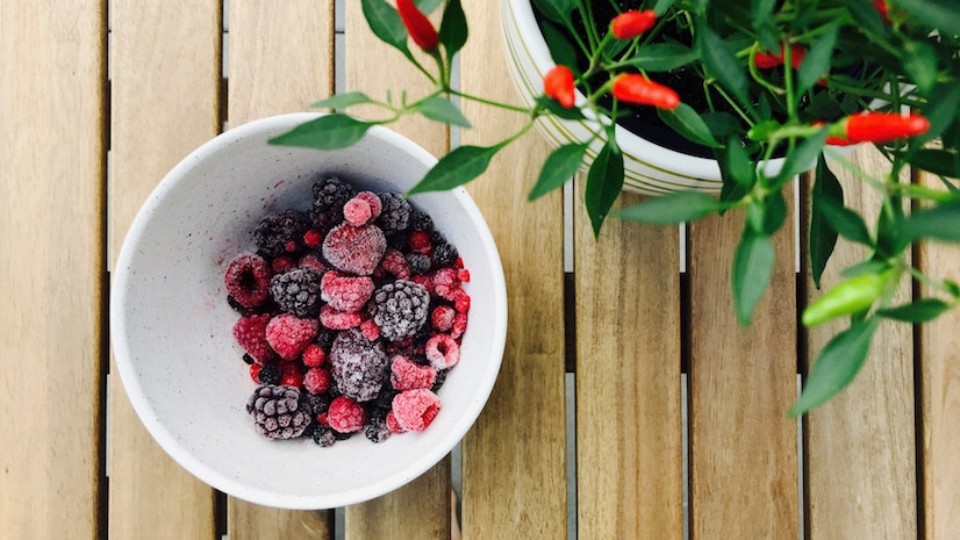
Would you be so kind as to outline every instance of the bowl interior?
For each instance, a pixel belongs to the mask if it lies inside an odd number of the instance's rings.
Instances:
[[[416,196],[411,201],[432,216],[436,225],[458,248],[473,279],[465,286],[473,299],[460,362],[439,392],[443,405],[432,426],[423,433],[399,435],[375,446],[361,434],[325,449],[308,440],[273,442],[260,438],[243,408],[254,387],[231,332],[238,315],[227,305],[222,276],[233,255],[253,249],[251,231],[260,218],[274,210],[309,206],[311,181],[317,173],[339,174],[364,190],[405,192],[436,162],[426,151],[388,130],[376,127],[359,143],[345,150],[323,151],[270,146],[266,140],[315,115],[299,114],[268,118],[236,128],[207,143],[174,168],[144,204],[125,241],[115,271],[111,318],[117,361],[128,394],[145,425],[166,451],[199,478],[227,493],[256,503],[291,508],[323,508],[345,505],[378,496],[413,479],[442,458],[464,434],[482,409],[499,370],[506,328],[506,296],[498,253],[481,215],[464,190]]]

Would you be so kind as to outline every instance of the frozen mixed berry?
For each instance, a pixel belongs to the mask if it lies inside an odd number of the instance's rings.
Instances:
[[[330,427],[335,431],[341,433],[353,433],[359,431],[363,428],[365,420],[365,411],[357,402],[345,396],[339,396],[331,402],[327,414],[327,421]]]
[[[359,311],[370,298],[375,290],[375,286],[372,279],[366,276],[358,277],[345,275],[335,271],[325,273],[320,283],[321,291],[321,297],[332,309],[348,313]]]
[[[368,341],[359,330],[353,329],[339,334],[332,345],[329,358],[331,373],[338,389],[341,393],[363,403],[375,399],[388,378],[388,359],[381,343]]]
[[[310,229],[304,234],[303,239],[303,244],[310,248],[316,248],[322,243],[323,237],[322,233],[315,229]]]
[[[318,212],[332,212],[335,218],[342,217],[342,209],[345,204],[356,195],[356,191],[354,187],[338,178],[333,176],[327,176],[320,179],[313,184],[312,189],[313,196],[312,209]]]
[[[425,288],[413,282],[404,280],[399,280],[392,283],[386,284],[375,292],[369,306],[370,315],[374,321],[380,328],[382,337],[390,341],[398,341],[416,335],[427,319],[429,307],[429,294]]]
[[[290,314],[280,314],[270,320],[266,327],[266,339],[271,348],[286,360],[296,360],[317,335],[318,325],[317,320],[300,318]]]
[[[425,346],[425,354],[428,361],[437,369],[447,369],[451,368],[457,364],[460,357],[459,346],[454,338],[447,334],[436,334],[428,340]]]
[[[382,202],[377,194],[371,191],[362,191],[357,193],[356,198],[367,202],[371,211],[371,219],[376,220],[381,215],[382,209]]]
[[[307,268],[312,270],[321,276],[326,273],[329,269],[326,265],[317,255],[311,254],[307,254],[302,257],[296,267],[303,268]]]
[[[364,429],[364,433],[367,439],[375,443],[379,443],[388,439],[393,433],[387,426],[385,418],[377,418],[375,419],[371,419]]]
[[[307,391],[312,394],[319,394],[327,392],[330,386],[330,375],[325,369],[319,368],[312,368],[307,371],[302,380],[302,384]]]
[[[457,313],[454,319],[453,327],[450,333],[452,338],[457,339],[463,335],[466,330],[467,324],[467,317],[466,313]]]
[[[274,273],[282,273],[287,271],[295,267],[294,262],[292,258],[287,256],[276,256],[271,262],[271,268]]]
[[[409,203],[402,195],[395,193],[384,193],[379,195],[382,205],[382,211],[376,223],[386,232],[402,231],[408,229],[410,214],[412,209]]]
[[[387,248],[380,263],[380,268],[385,272],[391,275],[397,279],[409,279],[410,275],[410,269],[404,256],[400,251],[392,248]]]
[[[257,388],[249,400],[246,407],[247,412],[254,417],[256,427],[258,432],[269,439],[290,439],[301,436],[311,423],[311,415],[302,405],[300,391],[295,388],[266,384]]]
[[[232,260],[227,269],[224,280],[228,294],[239,304],[245,308],[253,308],[262,304],[269,299],[270,269],[262,257],[252,254],[241,254]]]
[[[397,423],[403,430],[416,432],[425,430],[437,415],[440,409],[440,400],[432,391],[423,389],[403,391],[394,398],[392,411]]]
[[[297,370],[288,370],[282,372],[280,383],[282,385],[294,387],[298,388],[302,386],[304,381],[304,375]]]
[[[434,246],[433,253],[433,260],[436,267],[446,267],[454,265],[459,256],[457,249],[450,243],[443,242]]]
[[[425,212],[414,207],[410,215],[410,228],[416,231],[432,231],[434,226],[432,218]]]
[[[436,379],[437,371],[434,367],[419,365],[403,355],[398,355],[393,358],[391,365],[391,385],[397,390],[402,391],[420,389],[430,389],[434,384]]]
[[[411,253],[406,255],[407,264],[411,274],[418,275],[424,274],[430,271],[431,267],[431,260],[428,255],[419,253]]]
[[[332,330],[345,330],[359,326],[362,321],[362,315],[358,312],[341,312],[328,305],[321,308],[320,321],[324,328]]]
[[[313,270],[308,268],[297,268],[275,276],[271,280],[270,292],[280,309],[301,318],[316,317],[319,313],[321,303],[320,302],[321,276]]]
[[[372,211],[369,203],[365,200],[356,196],[345,204],[343,210],[344,218],[346,222],[356,227],[360,227],[370,221],[372,217]]]
[[[280,384],[282,374],[280,368],[274,364],[266,364],[261,366],[254,381],[263,384],[271,384],[276,385]]]
[[[275,354],[269,345],[266,335],[266,329],[271,318],[270,314],[264,314],[260,315],[253,315],[249,317],[243,317],[238,320],[233,329],[233,335],[238,344],[249,354],[260,363],[265,363],[275,358]]]
[[[333,228],[323,241],[322,252],[325,259],[337,269],[347,273],[364,276],[372,274],[379,264],[386,249],[386,240],[382,231],[377,227],[369,224],[361,227],[356,227],[345,223]]]
[[[394,231],[387,234],[388,247],[398,250],[402,252],[408,250],[409,238],[409,234],[405,231]]]
[[[308,393],[307,395],[303,397],[304,402],[315,419],[320,413],[326,414],[332,399],[327,393],[313,394]]]
[[[436,376],[435,381],[433,385],[430,390],[436,394],[445,382],[449,370],[438,370]]]
[[[328,427],[317,427],[312,434],[312,440],[318,445],[322,447],[329,447],[334,445],[337,440],[333,431],[333,430]]]
[[[456,311],[452,307],[445,305],[441,305],[436,307],[431,314],[431,323],[433,328],[438,331],[443,332],[449,331],[453,326],[454,319],[456,315]]]
[[[432,248],[430,240],[430,235],[425,231],[414,231],[409,234],[408,243],[409,249],[417,253],[426,254],[430,252]]]
[[[315,342],[319,347],[328,352],[338,332],[332,330],[324,329],[319,329]]]
[[[385,419],[385,423],[390,431],[395,434],[400,434],[406,431],[397,421],[395,413],[392,411],[387,414]]]
[[[455,310],[459,313],[466,313],[470,310],[471,301],[470,296],[462,289],[455,289],[452,294],[454,303]]]
[[[272,257],[297,250],[302,242],[303,236],[310,227],[310,221],[306,214],[295,210],[286,210],[267,217],[260,221],[254,232],[254,239],[258,249]]]
[[[302,360],[305,366],[309,368],[312,367],[314,368],[322,366],[326,358],[326,353],[320,345],[315,343],[308,345],[302,354]]]

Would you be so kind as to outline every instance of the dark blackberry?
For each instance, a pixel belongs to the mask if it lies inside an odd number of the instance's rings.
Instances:
[[[318,445],[322,447],[329,447],[334,445],[337,439],[334,431],[327,427],[317,427],[312,434],[313,441]]]
[[[335,430],[333,430],[334,436],[337,441],[340,441],[350,439],[353,435],[353,433],[342,433],[338,432]]]
[[[330,347],[335,339],[337,332],[325,329],[320,329],[315,339],[315,343],[327,352],[329,352]]]
[[[297,268],[275,276],[271,280],[271,293],[281,310],[292,314],[300,318],[316,317],[319,313],[321,305],[320,294],[320,287],[321,277],[314,270],[307,268]]]
[[[419,209],[413,208],[410,214],[410,220],[409,225],[411,229],[419,231],[432,231],[434,227],[432,219],[428,214]]]
[[[314,416],[327,411],[332,400],[332,399],[327,393],[321,394],[311,394],[307,393],[305,400],[308,407]]]
[[[250,354],[245,353],[242,358],[244,362],[248,365],[254,364],[255,360]]]
[[[264,364],[261,368],[258,374],[258,378],[261,384],[270,385],[274,385],[279,384],[281,377],[281,370],[274,364]]]
[[[430,241],[432,245],[436,245],[443,244],[447,243],[446,237],[439,231],[435,230],[430,233]]]
[[[283,440],[295,438],[301,436],[311,423],[311,416],[302,402],[300,390],[292,387],[266,384],[258,387],[250,398],[246,406],[246,411],[254,417],[257,431],[268,439],[278,439]]]
[[[389,232],[405,230],[408,228],[410,219],[411,207],[409,203],[402,195],[395,193],[384,193],[379,195],[382,203],[382,210],[381,215],[377,218],[377,223],[384,232]]]
[[[404,280],[398,280],[382,287],[375,292],[369,304],[370,314],[373,320],[381,330],[381,337],[390,341],[398,341],[414,335],[422,328],[428,317],[430,300],[428,291],[422,286],[413,282]]]
[[[339,213],[334,211],[323,211],[312,208],[309,212],[310,220],[315,229],[324,234],[337,225],[343,220],[342,212]]]
[[[387,237],[388,246],[402,252],[408,250],[409,240],[409,234],[404,231],[395,231]]]
[[[296,247],[295,251],[301,248],[303,235],[311,226],[310,220],[305,213],[294,210],[286,210],[262,219],[254,231],[254,239],[258,249],[270,258],[291,251],[287,248],[291,245]]]
[[[414,275],[421,275],[427,273],[431,268],[431,260],[429,256],[419,253],[410,253],[406,255],[406,260],[411,273]]]
[[[434,384],[431,388],[432,393],[437,393],[444,383],[447,376],[448,370],[437,370],[436,378]]]
[[[373,403],[375,409],[384,411],[384,417],[392,408],[393,399],[399,392],[388,385],[384,385],[376,399]]]
[[[446,243],[443,243],[435,245],[433,255],[433,262],[435,263],[435,267],[440,268],[453,266],[459,256],[457,249],[452,244]]]
[[[319,212],[330,212],[341,217],[344,204],[356,195],[356,191],[354,187],[336,177],[329,176],[322,178],[314,183],[312,187],[313,197],[313,209]]]
[[[335,379],[331,376],[330,382],[330,386],[327,393],[331,399],[335,398],[343,394],[342,393],[339,388],[337,384]]]
[[[388,439],[392,434],[392,433],[387,426],[385,419],[378,419],[372,421],[365,426],[364,433],[367,439],[375,443],[379,443]]]

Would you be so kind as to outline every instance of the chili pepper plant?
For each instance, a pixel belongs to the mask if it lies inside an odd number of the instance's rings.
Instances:
[[[771,238],[783,225],[787,212],[784,191],[798,174],[815,165],[808,248],[809,266],[817,288],[839,235],[867,246],[870,255],[842,273],[847,278],[809,305],[802,316],[803,324],[813,326],[838,317],[849,317],[849,327],[832,338],[820,352],[792,414],[799,414],[821,404],[843,389],[861,368],[881,319],[917,323],[929,321],[960,304],[960,283],[923,274],[905,253],[918,240],[960,242],[960,78],[960,19],[951,0],[619,0],[532,0],[549,31],[543,32],[556,65],[544,76],[542,96],[529,108],[464,93],[450,84],[454,56],[468,40],[468,25],[460,0],[361,0],[363,12],[373,33],[398,50],[435,88],[423,97],[379,100],[358,92],[342,93],[313,105],[338,111],[302,125],[270,142],[326,149],[352,145],[373,125],[387,124],[405,115],[419,115],[446,124],[470,128],[470,123],[450,98],[455,96],[526,116],[524,127],[490,146],[460,146],[441,158],[410,193],[450,189],[479,177],[498,152],[524,134],[542,116],[600,119],[590,140],[557,147],[546,159],[528,197],[532,200],[560,187],[581,168],[589,142],[600,140],[604,145],[587,172],[584,203],[596,234],[611,211],[624,182],[624,164],[613,126],[638,110],[654,111],[664,127],[709,150],[720,165],[724,185],[718,197],[694,191],[672,193],[614,213],[617,218],[668,226],[742,208],[746,217],[741,240],[733,255],[732,292],[738,321],[749,325],[754,308],[771,280],[775,255]],[[846,168],[881,196],[880,217],[868,221],[844,204],[843,189],[829,167]],[[838,148],[859,143],[873,143],[890,163],[884,176],[860,171]],[[926,284],[933,295],[895,306],[894,291],[904,274]],[[940,184],[932,187],[899,180],[907,166],[939,176]],[[384,112],[381,118],[358,119],[343,112],[357,104],[374,104]],[[697,83],[674,89],[662,82],[681,72]],[[426,14],[442,8],[439,25],[435,27]],[[778,171],[765,165],[777,156],[784,160]],[[420,61],[410,47],[424,50],[430,60]]]

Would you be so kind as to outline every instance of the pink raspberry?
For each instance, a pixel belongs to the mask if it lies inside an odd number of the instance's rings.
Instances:
[[[436,369],[447,369],[451,368],[457,364],[460,358],[459,346],[452,336],[445,334],[436,334],[427,341],[424,352],[426,357]]]
[[[305,366],[314,368],[319,367],[323,364],[326,358],[326,353],[318,344],[312,344],[307,346],[302,355],[302,359]]]
[[[360,313],[356,312],[341,312],[328,305],[322,307],[320,315],[320,323],[326,328],[333,330],[344,330],[356,327],[361,324],[362,320]]]
[[[356,402],[345,396],[338,396],[330,404],[327,414],[327,421],[330,427],[336,431],[342,433],[352,433],[362,430],[365,420],[364,409]]]
[[[431,322],[434,329],[441,332],[449,331],[453,326],[453,322],[456,315],[456,312],[451,306],[441,305],[434,309],[431,315]]]
[[[272,349],[278,353],[284,360],[295,360],[306,348],[316,336],[318,331],[317,321],[312,319],[301,319],[289,314],[281,314],[270,320],[266,327],[266,339]]]
[[[458,339],[462,336],[465,331],[467,326],[467,322],[468,318],[466,313],[457,313],[454,319],[451,335],[454,339]]]
[[[423,389],[403,391],[394,398],[392,404],[392,412],[399,427],[406,431],[422,431],[430,425],[440,410],[440,398],[429,390]]]
[[[323,276],[329,269],[319,258],[314,255],[310,255],[308,254],[301,258],[298,264],[298,267],[303,268],[308,268],[315,271],[318,275]]]
[[[294,266],[293,260],[287,256],[279,256],[275,257],[271,263],[271,267],[274,273],[278,274],[283,273],[293,268]]]
[[[393,411],[390,411],[386,416],[386,423],[387,427],[392,433],[397,434],[403,433],[406,431],[399,424]]]
[[[370,277],[358,277],[346,276],[338,272],[330,271],[323,275],[321,282],[321,299],[328,303],[330,307],[338,311],[347,312],[354,312],[359,311],[372,295],[375,289],[375,285]]]
[[[317,368],[310,368],[303,377],[303,386],[309,393],[318,394],[325,392],[330,389],[330,375],[325,369]]]
[[[458,278],[461,282],[469,282],[470,280],[470,274],[469,270],[465,269],[460,269],[457,274]]]
[[[391,366],[391,384],[395,389],[403,391],[407,390],[424,389],[430,389],[436,381],[437,370],[430,366],[422,366],[413,362],[403,355],[398,355],[393,358]]]
[[[370,208],[371,214],[371,220],[376,220],[380,215],[382,211],[382,201],[376,193],[369,191],[362,191],[357,194],[356,198],[367,202]]]
[[[468,313],[471,303],[471,297],[462,289],[457,288],[453,291],[452,295],[456,311],[460,313]]]
[[[258,362],[262,364],[275,359],[275,354],[268,344],[266,330],[271,317],[269,314],[244,317],[238,320],[233,329],[233,334],[238,344]]]
[[[241,305],[248,308],[254,307],[263,303],[269,298],[270,282],[270,271],[265,260],[261,257],[253,254],[241,254],[232,260],[225,274],[224,281],[228,293]]]
[[[356,227],[360,227],[370,221],[372,216],[372,210],[369,204],[366,200],[355,197],[347,202],[344,206],[343,210],[345,221],[350,224]]]
[[[373,225],[369,224],[359,227],[354,227],[347,222],[332,229],[325,238],[322,245],[322,251],[324,258],[337,269],[347,273],[365,276],[369,276],[377,268],[386,248],[386,239],[381,229]]]
[[[456,300],[454,291],[461,289],[457,270],[450,268],[439,269],[434,275],[433,280],[435,290],[437,295],[447,300],[452,301]]]
[[[425,231],[414,231],[410,233],[408,240],[408,244],[411,250],[418,253],[429,253],[432,247],[430,241],[430,234]]]
[[[365,320],[360,325],[360,330],[366,339],[372,342],[377,340],[380,335],[380,329],[373,320]]]
[[[409,266],[405,257],[400,251],[389,247],[384,254],[380,264],[381,269],[399,279],[409,279],[411,274]]]
[[[422,286],[426,289],[429,294],[434,295],[435,293],[435,288],[432,277],[429,275],[415,275],[411,276],[410,280],[417,284]]]

